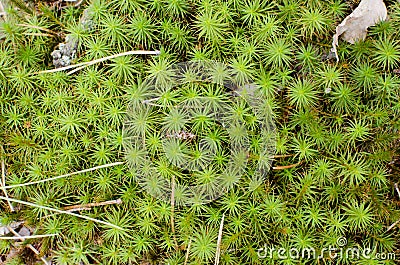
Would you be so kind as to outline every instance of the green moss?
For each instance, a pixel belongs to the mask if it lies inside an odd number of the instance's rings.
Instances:
[[[70,216],[56,215],[31,207],[23,207],[16,213],[10,213],[6,203],[1,204],[3,214],[10,220],[24,219],[40,233],[59,233],[58,237],[33,241],[43,245],[42,253],[53,257],[56,264],[130,264],[148,261],[163,264],[184,264],[188,250],[188,264],[207,264],[214,262],[219,225],[224,213],[225,217],[221,247],[221,264],[298,264],[296,260],[258,257],[257,250],[265,246],[302,248],[311,246],[318,250],[335,245],[339,237],[346,237],[349,246],[370,246],[381,252],[390,252],[399,248],[399,226],[385,232],[400,216],[399,199],[392,186],[398,179],[400,93],[398,71],[400,51],[398,28],[400,8],[396,1],[388,1],[390,19],[372,28],[366,40],[352,45],[341,43],[338,63],[322,59],[329,51],[335,26],[351,11],[348,1],[321,1],[281,0],[268,3],[264,1],[229,1],[133,0],[113,1],[93,0],[74,8],[57,10],[43,3],[35,9],[10,10],[6,21],[0,21],[0,62],[0,132],[1,156],[7,163],[6,185],[35,181],[116,161],[128,161],[123,165],[33,186],[8,189],[9,197],[58,208],[122,198],[123,204],[93,207],[80,213],[124,227],[122,231]],[[226,63],[241,83],[253,80],[259,85],[263,104],[260,108],[272,116],[276,125],[276,154],[271,169],[264,180],[254,180],[258,160],[268,163],[262,152],[266,139],[250,106],[222,86],[194,82],[156,92],[150,91],[144,80],[151,78],[161,84],[169,83],[171,76],[171,66],[180,61],[211,59]],[[229,192],[211,203],[177,206],[186,199],[177,189],[174,214],[168,202],[156,199],[142,189],[138,182],[139,169],[130,167],[147,161],[150,174],[146,185],[152,185],[162,178],[175,178],[184,183],[210,183],[222,173],[230,158],[229,141],[241,142],[243,128],[248,129],[250,151],[245,171],[241,180],[224,175]],[[91,66],[69,75],[65,73],[37,74],[40,70],[53,68],[50,52],[68,34],[80,42],[73,64],[132,50],[161,50],[160,56],[125,56]],[[167,141],[166,131],[190,131],[196,135],[204,136],[215,155],[211,161],[204,158],[201,148],[192,148],[194,142]],[[131,120],[131,132],[142,138],[148,155],[139,148],[130,149],[125,160],[123,124],[127,113]],[[212,111],[229,101],[226,115],[235,122],[230,132],[213,121]],[[178,168],[188,156],[205,170],[193,173]],[[353,264],[354,260],[301,260],[300,264]],[[191,107],[207,104],[205,111],[174,108],[177,102]],[[86,8],[90,26],[80,24],[79,19]],[[3,240],[0,255],[5,256],[11,245]],[[143,107],[143,100],[151,99],[157,108]],[[360,264],[373,264],[377,261],[360,259]],[[245,158],[236,153],[238,164]],[[188,115],[196,117],[189,124]],[[392,259],[384,264],[396,264]]]

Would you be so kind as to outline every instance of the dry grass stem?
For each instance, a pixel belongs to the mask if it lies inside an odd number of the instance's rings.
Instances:
[[[185,257],[184,265],[188,265],[187,264],[189,258],[191,243],[192,239],[190,237],[186,252]]]
[[[73,65],[71,65],[54,69],[36,72],[36,74],[52,73],[71,69],[79,67],[82,69],[85,67],[99,63],[104,61],[113,59],[118,57],[132,55],[158,55],[161,53],[158,51],[149,51],[139,50],[137,51],[130,51],[117,54],[105,57],[87,62],[84,62]]]
[[[116,225],[100,220],[86,216],[70,212],[49,207],[45,206],[43,206],[28,202],[9,198],[10,201],[25,205],[42,209],[46,210],[51,211],[62,214],[66,214],[70,215],[84,219],[98,223],[118,229],[123,230],[122,228]],[[0,199],[5,200],[7,200],[7,198],[2,196],[0,196]]]
[[[7,186],[2,187],[5,189],[8,189],[13,188],[26,186],[35,184],[42,183],[67,177],[74,175],[88,172],[103,168],[110,167],[123,164],[123,162],[115,162],[113,163],[107,164],[83,170],[70,173],[62,175],[55,177],[42,180],[38,181],[25,183]]]
[[[223,214],[221,220],[218,236],[217,243],[216,253],[214,265],[218,265],[220,260],[221,247],[222,237],[224,221],[225,214]]]
[[[56,236],[59,234],[42,234],[44,235],[40,235],[24,236],[0,236],[0,240],[24,240],[29,239],[42,238]]]
[[[36,29],[46,32],[55,36],[59,36],[60,34],[54,31],[50,30],[46,28],[33,25],[32,25],[21,23],[22,24],[17,24],[17,26],[28,27],[26,28]]]
[[[171,183],[171,230],[172,232],[175,245],[176,250],[178,248],[178,244],[175,233],[175,222],[174,217],[175,199],[175,180],[174,176],[172,176]]]
[[[5,187],[6,183],[5,176],[6,175],[5,168],[5,164],[4,160],[1,161],[1,165],[2,179],[0,185],[3,191],[6,198],[9,198],[8,195],[7,191]],[[8,199],[7,201],[10,208],[11,212],[14,212],[15,210],[12,204]]]

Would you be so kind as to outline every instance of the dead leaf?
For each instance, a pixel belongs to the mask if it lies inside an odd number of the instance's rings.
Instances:
[[[331,50],[335,55],[338,62],[339,60],[337,53],[338,40],[339,36],[346,41],[352,44],[359,40],[364,40],[367,34],[367,29],[380,21],[386,20],[387,16],[387,10],[383,0],[362,0],[357,8],[339,24],[336,28],[336,32],[333,37],[332,48]]]

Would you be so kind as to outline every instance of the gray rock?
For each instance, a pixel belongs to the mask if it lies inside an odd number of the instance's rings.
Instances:
[[[53,65],[57,68],[69,66],[76,57],[79,44],[79,41],[70,35],[67,35],[65,39],[65,43],[59,43],[57,47],[51,54],[53,58]],[[86,31],[90,31],[93,27],[93,22],[87,10],[85,10],[79,22],[83,27]]]
[[[61,43],[58,45],[58,49],[54,50],[51,54],[53,58],[53,63],[56,68],[63,67],[70,65],[72,60],[75,58],[77,52],[78,46],[78,41],[74,39],[69,35],[66,38],[66,43]]]
[[[13,229],[17,229],[22,223],[23,222],[13,222],[9,225],[3,225],[0,223],[0,236],[3,236],[11,232],[10,231],[8,228],[8,226],[9,226]]]
[[[18,234],[23,237],[26,236],[30,236],[31,234],[30,230],[24,226],[18,231]]]

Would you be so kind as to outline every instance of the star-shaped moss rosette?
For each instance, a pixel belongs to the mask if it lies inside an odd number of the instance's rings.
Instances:
[[[382,253],[396,252],[400,247],[399,221],[400,217],[399,197],[394,187],[399,180],[400,80],[400,32],[400,3],[395,0],[385,1],[389,18],[369,28],[365,40],[350,44],[340,40],[338,50],[339,63],[329,55],[335,29],[356,7],[360,1],[252,0],[88,0],[75,7],[73,2],[51,5],[60,1],[6,1],[4,19],[0,19],[0,155],[6,167],[5,182],[8,197],[41,206],[37,207],[9,201],[17,211],[12,212],[7,200],[0,200],[0,222],[5,225],[20,220],[38,229],[36,234],[57,236],[33,239],[19,246],[26,249],[28,242],[55,264],[212,264],[219,257],[220,264],[396,264],[396,260],[281,259],[276,255],[262,259],[256,251],[265,246],[287,249],[305,247],[323,248],[336,247],[339,238],[347,238],[347,247],[373,248]],[[245,172],[233,186],[220,186],[227,192],[213,202],[172,207],[170,200],[158,199],[146,190],[148,185],[126,160],[123,129],[125,118],[135,112],[135,104],[151,107],[156,119],[148,118],[156,124],[137,124],[137,131],[143,132],[143,128],[160,128],[137,146],[146,146],[148,165],[154,168],[158,161],[156,187],[167,181],[166,197],[180,188],[209,183],[221,176],[232,157],[229,124],[224,127],[216,118],[234,115],[229,111],[212,116],[211,122],[189,119],[187,129],[174,128],[173,121],[165,119],[175,113],[209,115],[207,110],[190,108],[203,104],[197,97],[207,97],[244,117],[247,134],[244,143],[250,150]],[[261,139],[253,136],[261,132],[258,121],[246,113],[257,114],[240,89],[200,81],[191,86],[182,84],[166,93],[163,100],[153,100],[162,95],[160,91],[148,93],[142,81],[170,76],[165,71],[178,62],[212,60],[228,65],[229,71],[253,81],[261,91],[264,106],[271,109],[275,123],[276,152],[271,169],[259,186],[255,169],[259,168]],[[220,139],[220,150],[206,169],[183,170],[177,153],[163,151],[177,143],[190,153],[204,151],[207,128],[219,129],[210,134],[213,140]],[[54,69],[52,53],[68,34],[79,40],[75,58],[69,63],[86,66],[72,71],[47,72]],[[71,212],[114,224],[121,230],[75,216],[48,211],[94,204],[98,206]],[[0,258],[2,262],[14,250],[14,241],[0,239]],[[41,258],[28,249],[10,264],[25,264]],[[91,28],[85,28],[79,22],[86,10],[91,17]],[[128,51],[160,51],[159,55],[131,55]],[[103,165],[114,165],[75,175],[68,174]],[[184,205],[186,196],[175,194],[177,204]],[[252,91],[251,81],[241,88]],[[201,191],[198,202],[208,201]],[[120,204],[102,205],[120,199]],[[30,2],[24,9],[16,6]],[[183,151],[183,160],[191,162]],[[170,188],[173,175],[176,186]],[[69,177],[52,179],[63,174]],[[186,108],[172,108],[178,104]],[[222,173],[216,178],[212,172]],[[36,185],[20,186],[30,182]]]
[[[128,106],[124,129],[126,160],[141,186],[150,194],[165,201],[170,201],[172,196],[178,205],[187,205],[208,203],[222,196],[230,189],[238,185],[252,189],[262,183],[270,167],[275,150],[275,128],[271,106],[266,105],[265,97],[258,86],[251,81],[246,75],[242,75],[230,66],[214,61],[195,61],[169,65],[151,76],[141,84],[141,95]]]

